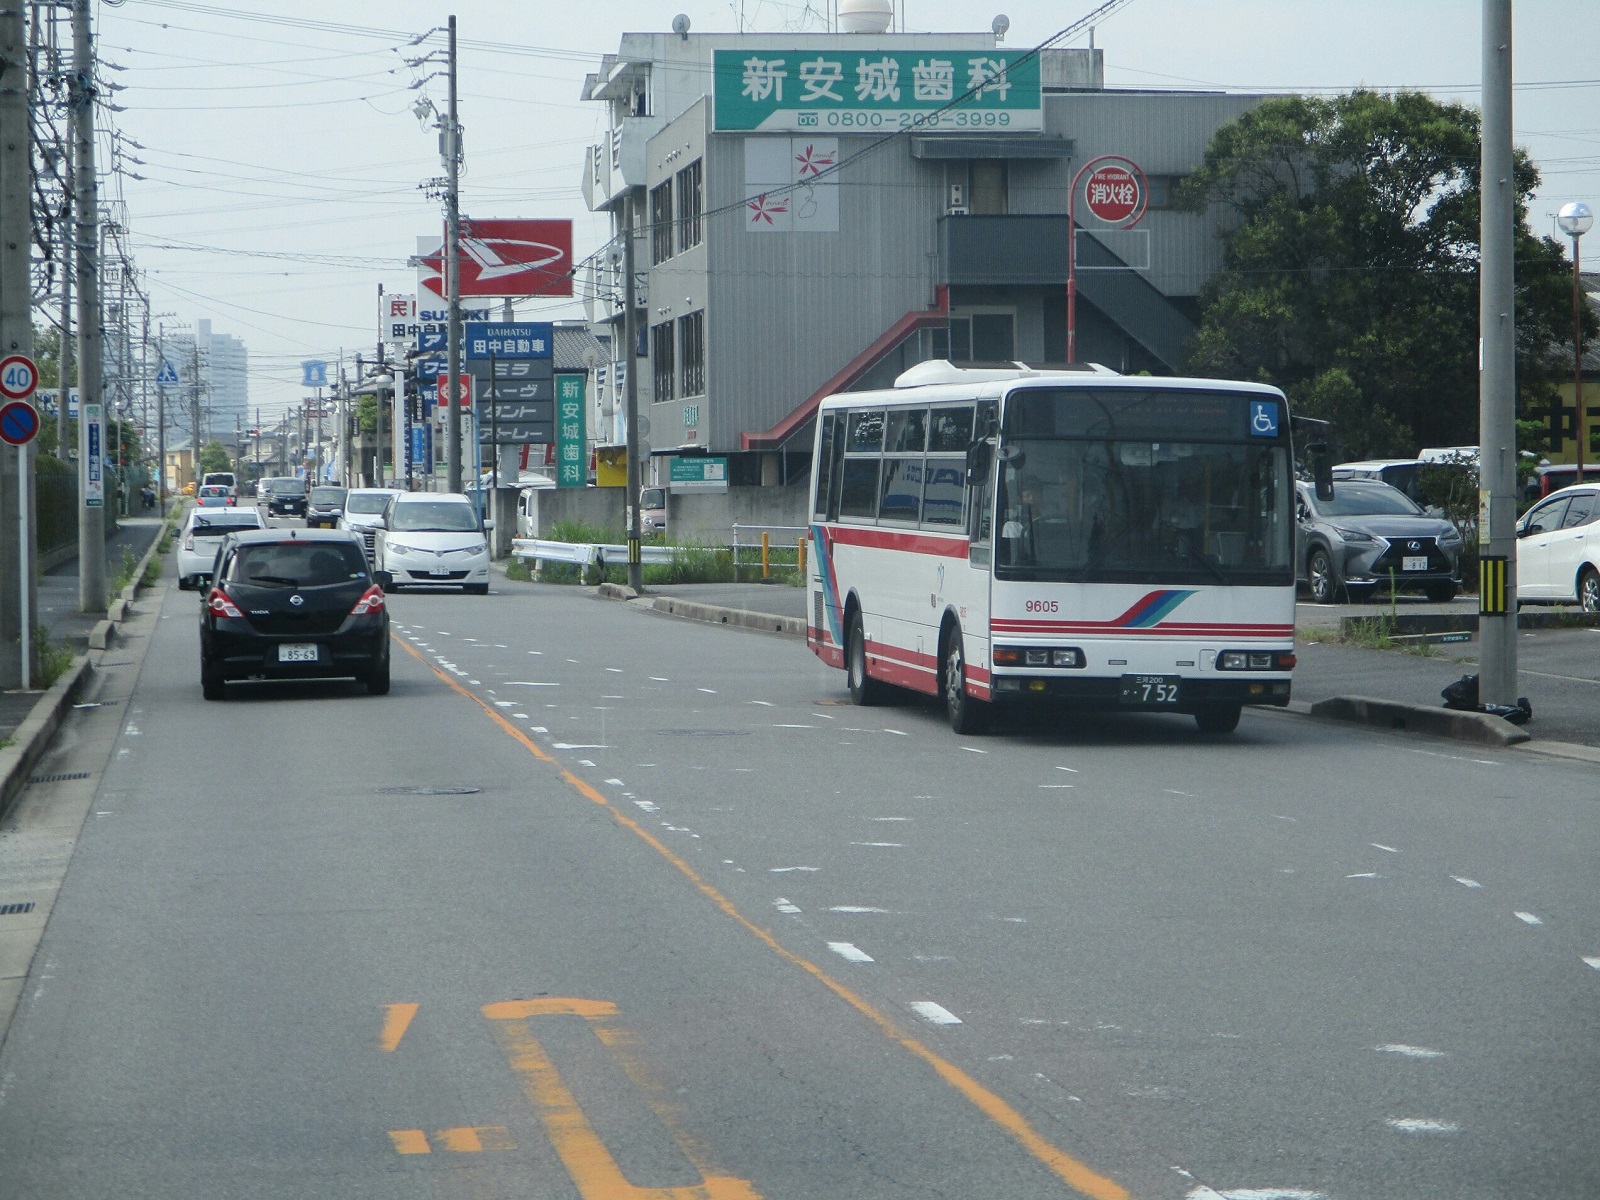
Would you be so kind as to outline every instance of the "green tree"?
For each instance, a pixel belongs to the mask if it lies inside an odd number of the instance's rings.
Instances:
[[[1281,386],[1302,413],[1336,421],[1338,442],[1347,457],[1412,453],[1420,446],[1476,441],[1477,393],[1480,119],[1473,109],[1406,92],[1393,95],[1361,91],[1333,98],[1291,97],[1269,100],[1216,132],[1201,168],[1184,185],[1179,199],[1193,209],[1222,205],[1235,218],[1224,238],[1224,265],[1202,296],[1202,323],[1189,348],[1188,368],[1196,374],[1261,380]],[[1556,240],[1533,237],[1524,224],[1527,200],[1540,179],[1526,153],[1518,151],[1515,164],[1517,365],[1521,411],[1532,416],[1555,394],[1547,365],[1549,348],[1570,336],[1570,269]]]
[[[225,448],[220,441],[212,440],[201,449],[198,462],[198,468],[202,476],[206,473],[229,471],[234,468]]]

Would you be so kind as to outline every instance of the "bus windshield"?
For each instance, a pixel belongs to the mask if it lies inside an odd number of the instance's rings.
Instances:
[[[1063,434],[1039,421],[1013,421],[1009,417],[1000,455],[996,501],[995,574],[997,578],[1083,582],[1142,582],[1156,578],[1169,582],[1282,586],[1292,582],[1292,477],[1287,439],[1209,441],[1217,431],[1192,422],[1177,435],[1185,440],[1155,440],[1147,422],[1109,421],[1096,428],[1088,420]]]

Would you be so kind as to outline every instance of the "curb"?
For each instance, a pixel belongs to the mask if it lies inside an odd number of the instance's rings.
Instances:
[[[32,768],[45,753],[55,733],[92,670],[89,659],[87,655],[78,657],[72,667],[48,690],[42,694],[13,736],[13,744],[0,750],[0,819],[8,813],[13,800],[27,785]]]
[[[806,637],[806,624],[804,619],[689,602],[666,597],[658,597],[651,606],[657,612],[703,623],[729,626],[802,638]],[[631,589],[618,589],[627,593]]]
[[[640,594],[628,586],[606,582],[598,585],[596,595],[601,598],[611,600],[631,601],[640,598]]]
[[[1361,724],[1376,728],[1420,733],[1479,744],[1505,747],[1531,741],[1531,736],[1502,718],[1485,713],[1467,712],[1397,702],[1362,696],[1337,696],[1311,704],[1310,714],[1315,717]]]

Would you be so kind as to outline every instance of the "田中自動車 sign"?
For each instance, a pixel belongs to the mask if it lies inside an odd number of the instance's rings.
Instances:
[[[912,129],[950,133],[1043,130],[1043,108],[1038,55],[994,49],[888,50],[728,50],[714,50],[713,87],[714,128],[718,131],[873,133]]]

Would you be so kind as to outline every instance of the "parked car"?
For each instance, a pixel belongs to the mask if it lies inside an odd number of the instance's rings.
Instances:
[[[343,512],[348,489],[339,486],[323,485],[313,487],[309,495],[306,513],[306,524],[308,528],[324,527],[337,529],[339,520]]]
[[[1361,480],[1375,480],[1389,485],[1402,492],[1419,505],[1423,503],[1420,492],[1420,476],[1424,463],[1414,459],[1378,459],[1337,464],[1331,469],[1334,480],[1356,479]]]
[[[391,690],[387,600],[370,572],[360,540],[344,531],[264,529],[237,533],[225,538],[218,556],[215,581],[201,608],[201,683],[206,700],[223,700],[228,680],[351,677],[365,683],[370,694],[381,695]]]
[[[1542,498],[1579,483],[1600,482],[1600,464],[1585,464],[1582,481],[1577,478],[1577,468],[1575,464],[1553,464],[1545,463],[1536,468],[1526,486],[1527,499]]]
[[[196,507],[233,507],[237,505],[237,498],[232,487],[223,485],[204,485],[199,488],[196,498]]]
[[[1600,611],[1600,524],[1600,488],[1590,484],[1564,488],[1532,507],[1517,524],[1517,596],[1520,601],[1531,603],[1577,603],[1586,611]]]
[[[267,503],[268,515],[281,516],[305,516],[307,511],[307,492],[304,480],[297,478],[279,478],[274,480],[271,495]]]
[[[394,493],[375,529],[373,559],[378,578],[395,591],[402,587],[459,587],[470,594],[488,594],[489,552],[485,532],[493,528],[493,522],[485,520],[480,528],[475,507],[466,495],[445,493]]]
[[[222,540],[231,533],[264,527],[264,522],[258,510],[252,507],[236,508],[195,508],[190,510],[178,537],[177,554],[178,583],[181,591],[201,587],[210,578]]]
[[[1332,500],[1318,501],[1312,484],[1297,483],[1296,577],[1305,583],[1314,602],[1331,604],[1342,592],[1352,600],[1364,599],[1380,586],[1422,590],[1431,601],[1443,603],[1455,597],[1460,586],[1461,535],[1449,521],[1429,515],[1397,489],[1373,480],[1335,481]]]
[[[641,534],[646,537],[665,535],[667,525],[666,489],[661,487],[646,487],[640,489],[640,522]],[[625,526],[631,529],[631,506],[625,506]]]
[[[361,535],[370,561],[373,555],[376,524],[380,521],[390,499],[398,493],[395,489],[381,488],[354,488],[348,490],[344,508],[336,527],[354,532]]]

